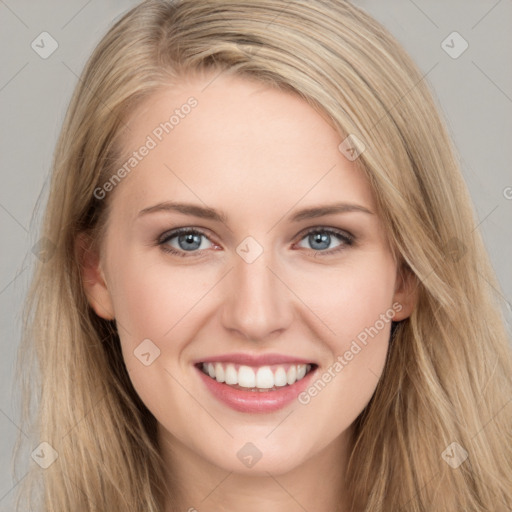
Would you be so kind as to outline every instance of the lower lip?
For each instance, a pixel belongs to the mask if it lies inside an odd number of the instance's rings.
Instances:
[[[199,373],[201,378],[210,392],[220,401],[235,410],[240,412],[251,413],[268,413],[276,411],[285,407],[295,400],[300,393],[306,389],[312,379],[312,375],[316,372],[316,368],[308,373],[304,378],[291,385],[287,385],[279,388],[273,391],[264,392],[258,391],[246,391],[233,388],[231,386],[218,382],[196,367]]]

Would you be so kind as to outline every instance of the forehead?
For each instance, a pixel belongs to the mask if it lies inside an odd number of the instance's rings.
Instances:
[[[274,140],[278,132],[281,142],[287,141],[291,142],[306,138],[316,145],[321,141],[323,145],[335,143],[338,137],[337,133],[327,122],[327,116],[313,108],[297,94],[289,91],[284,91],[254,79],[231,74],[212,74],[191,74],[156,92],[148,98],[133,112],[128,117],[127,124],[129,128],[124,139],[125,147],[136,147],[143,135],[152,134],[155,139],[163,139],[172,132],[172,138],[177,140],[192,127],[201,143],[230,139],[233,144],[243,142],[248,147],[259,142],[264,143]],[[164,126],[167,122],[167,131]]]
[[[210,205],[227,201],[242,208],[254,203],[255,198],[290,207],[306,195],[310,202],[355,198],[371,206],[373,201],[368,183],[360,169],[337,149],[343,138],[327,121],[325,115],[316,110],[296,94],[282,91],[261,82],[234,75],[191,75],[149,97],[127,119],[128,128],[122,141],[125,152],[124,164],[131,158],[133,167],[127,166],[127,175],[116,192],[140,204],[151,200],[198,199]]]

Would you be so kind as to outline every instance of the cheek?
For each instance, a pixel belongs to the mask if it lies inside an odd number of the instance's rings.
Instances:
[[[384,254],[371,253],[366,255],[352,257],[335,269],[326,267],[318,269],[314,272],[307,272],[302,269],[297,269],[294,290],[303,301],[322,321],[325,327],[322,331],[324,339],[330,339],[329,344],[338,351],[345,349],[347,340],[351,340],[375,324],[386,312],[390,317],[390,311],[393,301],[396,269],[391,258]],[[380,330],[384,330],[380,321],[377,326]],[[386,325],[391,323],[386,320]]]
[[[282,295],[288,306],[295,308],[295,323],[289,326],[292,335],[305,336],[311,344],[318,343],[319,354],[323,354],[322,367],[316,378],[295,405],[295,424],[284,424],[267,440],[268,427],[263,434],[257,424],[251,432],[261,448],[278,468],[284,464],[283,451],[298,454],[290,459],[289,464],[299,463],[331,442],[350,426],[367,404],[374,392],[386,357],[391,322],[377,323],[392,306],[395,270],[392,262],[380,253],[363,257],[354,258],[334,267],[326,265],[284,265],[278,274],[294,292]],[[219,442],[218,450],[203,442],[202,425],[210,425],[211,419],[202,408],[191,403],[187,392],[175,382],[173,375],[187,380],[187,369],[180,368],[180,355],[195,335],[207,326],[226,295],[218,295],[223,288],[219,284],[225,269],[201,264],[186,270],[171,266],[162,260],[149,262],[142,257],[121,258],[118,253],[114,284],[114,300],[116,317],[125,330],[120,326],[123,354],[133,385],[142,400],[161,424],[185,443],[195,446],[198,452],[210,454],[218,465],[225,464],[226,446]],[[159,344],[163,354],[147,368],[132,355],[142,340],[149,338]],[[237,430],[235,420],[231,427],[237,436],[234,444],[242,442],[247,437],[248,427],[246,423]],[[236,293],[236,289],[226,287],[222,293]],[[190,423],[191,410],[198,423]]]
[[[197,313],[201,311],[200,302],[205,292],[214,285],[214,277],[211,271],[184,272],[163,262],[135,256],[123,259],[119,257],[113,277],[113,292],[116,319],[120,336],[123,358],[133,385],[139,396],[156,418],[169,420],[169,411],[188,411],[182,406],[190,398],[174,378],[181,374],[180,356],[197,327]],[[173,417],[174,428],[186,429],[187,420],[179,415]],[[154,390],[166,390],[157,394]]]
[[[114,299],[116,318],[122,325],[128,336],[135,343],[147,338],[157,341],[161,340],[180,323],[199,302],[204,294],[204,290],[213,285],[211,273],[200,270],[193,273],[175,268],[171,269],[169,265],[159,262],[153,262],[149,264],[141,257],[123,261],[117,268],[116,273]]]
[[[370,255],[337,270],[313,275],[304,274],[297,292],[322,321],[321,338],[329,350],[330,358],[320,370],[317,378],[299,399],[301,403],[314,408],[318,416],[332,416],[332,407],[343,412],[331,426],[334,432],[341,427],[346,428],[359,414],[373,395],[384,366],[388,349],[393,312],[393,299],[395,280],[395,267],[391,258]]]

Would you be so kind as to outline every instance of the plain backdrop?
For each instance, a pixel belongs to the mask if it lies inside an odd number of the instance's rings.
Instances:
[[[10,502],[16,482],[9,471],[16,431],[25,427],[18,422],[17,394],[12,386],[13,369],[20,337],[20,312],[35,259],[32,249],[38,240],[38,225],[41,211],[34,215],[34,207],[40,194],[44,204],[53,150],[70,97],[86,60],[102,36],[117,18],[139,2],[126,0],[0,0],[0,31],[1,53],[0,79],[1,137],[0,235],[1,239],[0,297],[1,350],[0,369],[0,510],[12,510]],[[511,317],[512,279],[512,61],[512,0],[353,0],[355,4],[363,8],[386,26],[405,47],[425,74],[436,95],[461,158],[463,172],[473,198],[478,219],[475,228],[482,232],[502,288],[500,293]],[[45,59],[32,48],[41,37],[46,37],[45,52],[57,43],[57,49]],[[52,42],[43,32],[47,32],[56,43]]]

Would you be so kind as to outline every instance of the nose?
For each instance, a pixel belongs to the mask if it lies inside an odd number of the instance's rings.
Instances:
[[[292,322],[293,314],[292,294],[285,285],[286,279],[272,262],[270,251],[265,251],[254,261],[250,263],[235,255],[234,267],[229,274],[224,290],[225,296],[222,307],[221,317],[224,328],[236,334],[241,338],[253,341],[263,341],[286,330]]]

